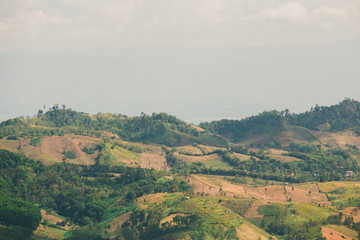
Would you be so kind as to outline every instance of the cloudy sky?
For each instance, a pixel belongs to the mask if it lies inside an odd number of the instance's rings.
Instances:
[[[325,105],[335,104],[346,97],[360,99],[360,0],[305,0],[301,1],[273,0],[108,0],[100,1],[76,0],[0,0],[0,121],[22,115],[34,115],[38,109],[57,103],[66,105],[74,109],[91,113],[102,112],[118,112],[129,115],[165,111],[191,122],[206,121],[223,118],[239,118],[255,114],[263,110],[287,108],[294,112],[303,111],[316,104]]]

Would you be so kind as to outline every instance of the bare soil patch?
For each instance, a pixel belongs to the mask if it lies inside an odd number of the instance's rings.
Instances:
[[[167,165],[166,159],[164,154],[154,153],[149,152],[145,152],[141,154],[139,165],[143,168],[153,168],[157,170],[163,170],[167,169],[168,170],[170,169]]]
[[[333,145],[346,146],[346,144],[358,146],[360,146],[360,136],[351,131],[342,132],[334,133],[329,132],[311,131],[312,134],[317,137],[322,144],[329,144]]]
[[[189,145],[187,146],[176,147],[176,149],[177,149],[179,153],[184,152],[194,154],[202,154],[202,152],[199,148]]]
[[[165,197],[171,195],[170,193],[158,193],[156,194],[151,194],[140,197],[136,200],[136,202],[138,205],[139,209],[146,209],[148,205],[151,205],[160,203],[164,201]]]
[[[347,207],[341,211],[343,213],[344,219],[346,215],[348,217],[353,217],[355,223],[356,223],[360,222],[360,209],[357,207]]]
[[[108,230],[109,232],[113,232],[115,231],[122,226],[122,224],[126,222],[126,221],[130,219],[130,215],[132,214],[132,211],[125,213],[117,217],[112,221],[109,223],[110,227]]]
[[[71,163],[89,165],[95,164],[95,159],[97,155],[96,153],[92,154],[87,154],[80,149],[86,147],[91,148],[89,147],[94,147],[100,142],[99,138],[90,137],[71,134],[67,134],[63,136],[49,136],[43,137],[40,148],[41,153],[47,156],[49,159],[44,159],[44,163],[48,163],[61,162],[63,158],[63,151],[73,151],[76,155],[76,159],[66,159],[67,162]]]
[[[243,154],[237,153],[233,152],[235,153],[232,153],[235,157],[242,161],[249,160],[251,156]],[[253,158],[258,159],[256,157]]]
[[[226,150],[226,148],[218,147],[203,145],[198,145],[200,149],[201,148],[206,154],[209,153],[210,153],[216,150]]]
[[[48,213],[43,209],[41,209],[41,214],[44,221],[45,219],[49,222],[48,223],[56,225],[59,221],[60,223],[64,220],[50,213]],[[72,227],[71,226],[68,222],[66,225],[67,226],[61,226],[61,228],[68,230]]]
[[[268,240],[271,236],[271,235],[256,226],[245,221],[237,230],[237,235],[239,238],[239,240]],[[275,238],[273,237],[273,239],[277,239]]]
[[[331,228],[327,227],[321,227],[323,236],[328,240],[343,240],[345,239],[350,240],[354,239],[353,237],[346,235],[343,233],[337,231]]]
[[[263,218],[264,215],[263,214],[259,214],[258,211],[257,211],[260,206],[265,205],[268,203],[265,201],[257,200],[259,201],[254,201],[252,205],[250,207],[245,214],[245,218],[250,219],[259,219]]]
[[[175,213],[177,214],[172,214],[168,216],[160,221],[160,225],[166,222],[171,222],[173,221],[173,217],[174,218],[177,216],[187,216],[190,214],[179,213]]]
[[[199,132],[201,132],[206,131],[204,129],[200,127],[195,125],[192,125],[190,126]]]
[[[185,162],[203,162],[213,160],[218,160],[222,158],[217,154],[214,154],[202,156],[191,156],[175,153],[176,156],[181,160]]]
[[[198,194],[204,193],[202,194],[213,196],[224,196],[238,198],[250,198],[264,200],[268,202],[273,202],[286,203],[290,202],[299,203],[313,203],[320,204],[323,206],[330,206],[332,205],[324,193],[319,193],[317,186],[313,184],[304,189],[304,185],[302,188],[294,186],[283,186],[277,185],[257,187],[247,186],[243,184],[239,184],[231,183],[222,179],[221,177],[201,175],[191,175],[185,180],[188,180],[190,185],[194,185],[194,192]]]

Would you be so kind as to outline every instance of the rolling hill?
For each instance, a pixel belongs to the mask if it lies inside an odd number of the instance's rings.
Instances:
[[[316,107],[305,113],[292,114],[287,111],[268,111],[240,120],[220,120],[194,126],[165,113],[130,117],[119,114],[98,114],[92,115],[56,106],[45,112],[39,110],[36,116],[10,119],[0,123],[0,239],[120,239],[285,239],[310,239],[355,238],[360,231],[360,168],[359,101],[346,99],[339,104],[329,107]]]

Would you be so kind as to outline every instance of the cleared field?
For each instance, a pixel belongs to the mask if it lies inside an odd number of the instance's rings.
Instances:
[[[65,239],[65,236],[64,236],[67,231],[65,230],[54,228],[47,226],[43,225],[39,225],[38,229],[35,231],[34,232],[33,239],[36,240],[47,240],[45,239],[54,240],[58,240]]]
[[[242,161],[249,160],[251,156],[243,154],[237,153],[233,152],[235,153],[232,153],[235,157]],[[257,159],[256,156],[255,159]]]
[[[350,240],[354,239],[358,239],[358,235],[356,231],[349,229],[343,226],[333,225],[322,226],[322,233],[324,237],[328,240],[342,240],[346,239]]]
[[[153,168],[157,170],[168,170],[170,169],[167,164],[165,156],[163,153],[151,152],[145,152],[141,154],[140,159],[139,166],[143,168]]]
[[[206,167],[216,169],[232,169],[234,168],[227,163],[222,161],[223,160],[213,159],[215,160],[211,160],[203,162],[204,163]]]
[[[201,132],[206,131],[204,129],[200,127],[195,125],[191,125],[191,127],[195,129],[199,132]]]
[[[171,214],[165,218],[160,221],[160,225],[166,222],[172,222],[175,217],[178,216],[188,216],[188,214],[178,213],[174,214]]]
[[[223,225],[226,227],[234,226],[236,228],[241,225],[243,221],[241,217],[227,209],[227,208],[219,204],[218,203],[218,199],[206,198],[199,198],[195,197],[183,202],[174,210],[179,213],[190,214],[194,214],[201,215],[207,223],[212,224],[218,223]]]
[[[360,136],[351,131],[341,132],[335,133],[329,132],[311,131],[312,134],[317,137],[322,144],[338,145],[339,146],[345,147],[346,145],[347,144],[351,145],[360,146]]]
[[[303,203],[296,203],[292,205],[294,206],[294,208],[299,215],[304,218],[314,220],[319,220],[324,219],[331,215],[332,215],[329,210],[329,209],[318,207],[309,204]]]
[[[138,205],[139,209],[147,209],[149,205],[158,204],[164,201],[165,199],[173,194],[167,193],[158,193],[156,194],[151,194],[140,197],[136,200],[136,204]]]
[[[296,203],[302,203],[319,204],[322,206],[331,206],[331,202],[329,202],[325,194],[314,191],[314,192],[293,186],[269,185],[271,186],[250,186],[247,184],[238,184],[229,182],[223,179],[223,177],[218,176],[196,175],[190,175],[186,180],[192,185],[194,186],[194,192],[197,194],[203,194],[211,196],[224,196],[234,198],[243,198],[264,200],[264,202],[272,202],[287,203],[291,202]],[[312,184],[311,189],[314,187]]]
[[[130,219],[130,214],[131,216],[132,211],[125,213],[117,217],[112,221],[109,223],[110,227],[106,230],[109,232],[113,232],[120,228],[121,228],[122,224],[126,222],[126,221]]]
[[[109,153],[112,165],[120,165],[124,164],[129,166],[135,164],[135,165],[139,164],[140,160],[140,153],[136,153],[128,150],[124,148],[117,146],[115,146],[109,149]]]
[[[282,155],[288,153],[288,151],[277,149],[270,149],[265,152],[270,156],[268,157],[270,157],[274,159],[278,160],[282,162],[289,162],[298,161],[302,161],[301,159],[290,156]]]
[[[263,218],[264,215],[263,214],[259,214],[258,209],[261,206],[266,204],[268,202],[264,201],[256,200],[258,201],[254,201],[252,205],[250,207],[245,214],[245,218],[250,219],[259,219]]]
[[[206,154],[210,153],[216,150],[226,150],[226,148],[217,147],[204,145],[199,144],[198,146],[200,150],[201,148],[204,152]]]
[[[198,148],[191,145],[186,146],[176,147],[176,148],[179,153],[183,153],[198,154],[202,154],[202,151]]]
[[[218,154],[214,154],[202,156],[190,156],[182,154],[175,153],[175,156],[179,158],[181,161],[188,162],[203,162],[205,165],[205,162],[212,160],[220,160],[221,162],[221,158]]]
[[[48,223],[56,225],[59,221],[60,223],[65,220],[66,222],[65,218],[62,218],[54,213],[49,213],[42,209],[41,210],[41,214],[44,222],[45,219],[46,221],[47,219]],[[63,227],[60,227],[66,230],[69,230],[71,226],[68,222],[67,225]]]
[[[62,161],[64,157],[63,152],[66,151],[73,151],[76,155],[76,159],[67,159],[66,161],[70,163],[81,164],[88,165],[95,164],[95,160],[97,153],[92,154],[88,154],[84,153],[81,149],[85,147],[91,148],[103,141],[99,138],[71,134],[67,134],[63,136],[48,136],[42,137],[40,146],[34,146],[30,145],[31,139],[8,140],[2,139],[0,141],[0,148],[15,152],[21,151],[28,157],[32,159],[37,159],[48,165],[58,162]]]
[[[328,182],[324,183],[318,183],[319,190],[322,192],[327,193],[327,195],[331,201],[334,205],[342,205],[352,207],[357,206],[359,202],[357,200],[360,196],[360,183],[352,182]]]
[[[272,238],[273,239],[277,239],[271,235],[263,230],[252,224],[246,221],[244,221],[237,229],[237,235],[239,238],[239,240],[268,240],[271,236]]]
[[[355,223],[356,223],[360,222],[360,209],[357,207],[347,207],[341,211],[339,211],[343,213],[344,218],[347,217],[353,217]]]

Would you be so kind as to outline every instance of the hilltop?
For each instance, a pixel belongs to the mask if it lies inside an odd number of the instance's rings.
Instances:
[[[238,143],[251,144],[257,144],[288,145],[292,142],[321,143],[330,136],[334,136],[340,132],[346,132],[353,136],[352,132],[357,136],[360,129],[360,102],[350,99],[346,99],[338,104],[329,107],[317,105],[309,111],[297,114],[291,113],[287,110],[281,111],[265,111],[257,115],[240,120],[224,120],[202,123],[198,126],[210,132],[221,135],[230,141]]]
[[[360,232],[360,154],[359,117],[360,103],[354,100],[346,99],[337,105],[325,107],[316,106],[305,113],[295,114],[286,111],[268,111],[240,120],[220,120],[194,126],[166,113],[156,113],[131,117],[119,114],[101,113],[92,115],[56,105],[44,113],[41,109],[35,117],[9,119],[0,124],[0,239],[80,239],[95,236],[99,239],[308,239],[329,239],[333,236],[352,239]]]

